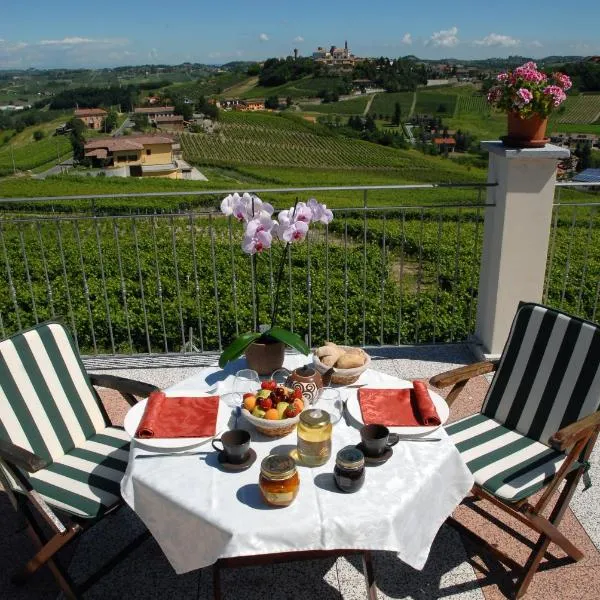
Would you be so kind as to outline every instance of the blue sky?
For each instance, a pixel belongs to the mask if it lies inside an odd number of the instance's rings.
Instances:
[[[553,54],[600,54],[600,2],[596,0],[576,0],[566,3],[549,0],[507,0],[495,2],[457,0],[409,2],[394,0],[347,0],[343,2],[304,1],[300,2],[254,2],[227,0],[223,2],[136,0],[112,3],[30,0],[11,3],[10,10],[4,9],[0,23],[0,68],[55,67],[90,67],[153,63],[177,64],[186,61],[218,64],[234,60],[260,60],[274,56],[287,56],[296,46],[302,55],[308,55],[318,46],[342,45],[347,38],[351,51],[358,56],[398,56],[413,54],[425,58],[455,57],[461,59],[502,56],[513,54],[541,57]]]

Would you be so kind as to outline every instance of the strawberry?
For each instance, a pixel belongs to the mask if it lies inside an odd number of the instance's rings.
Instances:
[[[270,397],[266,398],[262,398],[258,399],[257,403],[262,410],[266,411],[272,408],[273,406],[273,402]]]
[[[268,390],[273,391],[277,388],[277,383],[273,380],[267,380],[262,382],[261,383],[261,388],[264,389]]]
[[[303,397],[302,390],[299,388],[295,388],[292,395],[292,398],[296,399],[302,399]]]
[[[299,407],[292,405],[291,405],[285,410],[284,414],[284,418],[293,418],[297,416],[300,412]]]

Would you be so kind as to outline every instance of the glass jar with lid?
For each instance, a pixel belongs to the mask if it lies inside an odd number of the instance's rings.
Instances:
[[[296,468],[295,462],[290,456],[282,455],[269,455],[262,460],[261,465],[259,483],[259,487],[264,500],[268,505],[279,507],[284,507],[290,505],[296,497],[299,489],[299,477]]]
[[[365,469],[364,454],[357,448],[353,446],[348,446],[338,451],[336,458],[336,464],[334,470],[334,477],[337,487],[342,491],[349,493],[356,492],[362,487],[365,477]]]
[[[302,463],[308,466],[317,466],[325,464],[329,459],[331,455],[332,439],[332,425],[329,412],[319,409],[312,409],[304,411],[300,415],[300,419],[297,428],[298,441],[297,442],[297,450],[298,456]]]

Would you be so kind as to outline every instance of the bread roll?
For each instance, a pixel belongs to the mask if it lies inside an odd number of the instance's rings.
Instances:
[[[344,352],[338,359],[336,363],[335,362],[335,367],[342,369],[348,369],[355,368],[363,366],[364,362],[364,357],[358,354],[346,352]]]

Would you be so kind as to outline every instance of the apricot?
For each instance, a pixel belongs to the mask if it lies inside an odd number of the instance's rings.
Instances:
[[[268,410],[267,410],[265,414],[264,418],[268,420],[279,420],[279,413],[277,409],[273,408],[272,408]]]
[[[304,403],[302,399],[298,399],[298,398],[294,400],[293,405],[294,406],[301,412],[304,408]]]
[[[257,400],[257,398],[253,395],[252,395],[245,397],[243,400],[243,407],[250,412],[252,412],[256,406]]]

